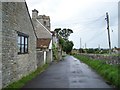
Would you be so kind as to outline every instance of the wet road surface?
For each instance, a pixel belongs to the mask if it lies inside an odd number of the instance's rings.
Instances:
[[[105,83],[105,81],[93,70],[85,64],[81,62],[77,59],[72,56],[66,56],[63,61],[60,61],[60,62],[56,64],[57,63],[52,63],[52,65],[50,65],[50,66],[46,71],[39,75],[35,78],[26,84],[23,88],[111,88],[111,86]]]

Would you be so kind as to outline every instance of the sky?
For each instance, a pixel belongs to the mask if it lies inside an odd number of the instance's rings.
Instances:
[[[110,28],[111,46],[114,47],[118,47],[118,4],[119,0],[26,0],[30,14],[31,16],[33,8],[34,9],[36,9],[39,11],[39,15],[43,15],[50,16],[51,22],[51,31],[52,31],[56,28],[67,28],[72,29],[74,33],[71,34],[69,38],[69,40],[73,41],[74,45],[73,49],[74,48],[75,48],[79,49],[80,47],[83,48],[99,48],[97,47],[104,48],[109,48],[108,43],[108,36],[106,20],[105,21],[106,16],[106,12],[108,12],[109,16],[110,24]],[[81,43],[80,41],[81,38]]]

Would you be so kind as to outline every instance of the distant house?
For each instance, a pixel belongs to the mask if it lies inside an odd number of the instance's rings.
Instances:
[[[78,49],[74,49],[73,48],[72,53],[75,54],[79,53],[79,50]]]
[[[37,37],[37,58],[38,66],[42,65],[46,63],[48,63],[52,61],[52,35],[50,31],[50,17],[48,16],[42,15],[38,15],[38,11],[35,9],[33,10],[32,11],[32,19],[35,29],[35,30]]]
[[[4,87],[13,82],[20,79],[21,78],[26,75],[35,70],[36,70],[37,66],[36,55],[36,38],[35,29],[34,29],[32,21],[29,14],[28,9],[26,2],[0,2],[0,88]],[[1,0],[3,1],[5,0]],[[8,1],[10,0],[6,0]]]
[[[120,54],[120,48],[117,48],[118,53]]]
[[[120,54],[120,48],[114,48],[113,51],[113,53]]]
[[[57,47],[58,45],[58,39],[56,34],[55,31],[51,31],[52,35],[52,40],[54,45],[55,44]]]

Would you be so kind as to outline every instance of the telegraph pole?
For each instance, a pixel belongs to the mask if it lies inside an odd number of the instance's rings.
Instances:
[[[108,12],[106,12],[106,16],[105,20],[107,21],[107,27],[108,33],[108,37],[109,49],[109,55],[111,52],[111,44],[110,37],[109,24],[109,17]]]
[[[81,36],[80,38],[80,49],[79,50],[81,54],[82,52],[81,46],[82,48],[81,43]]]
[[[81,41],[81,37],[80,40],[80,50],[81,48],[81,44],[82,46]]]
[[[85,44],[85,50],[86,48],[86,42]]]

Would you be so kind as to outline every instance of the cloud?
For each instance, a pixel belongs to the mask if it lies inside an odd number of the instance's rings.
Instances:
[[[59,27],[62,28],[70,28],[75,32],[68,38],[74,42],[75,46],[73,47],[78,48],[79,48],[79,39],[81,36],[82,40],[84,46],[84,43],[88,43],[87,46],[90,47],[95,47],[99,44],[103,47],[108,47],[107,38],[107,34],[105,16],[106,18],[106,12],[108,12],[110,17],[110,29],[114,29],[114,33],[111,33],[112,40],[113,44],[113,46],[116,46],[117,44],[117,39],[116,39],[118,35],[117,34],[118,28],[117,30],[118,24],[118,1],[120,0],[27,0],[27,2],[29,9],[29,10],[31,14],[31,10],[36,9],[40,12],[38,13],[41,14],[49,15],[51,19],[52,30]],[[93,41],[92,39],[93,37]]]

